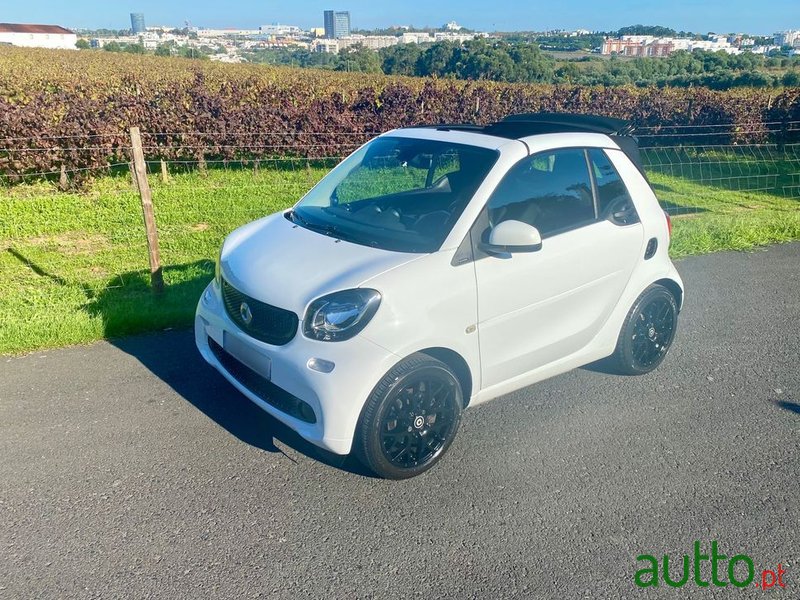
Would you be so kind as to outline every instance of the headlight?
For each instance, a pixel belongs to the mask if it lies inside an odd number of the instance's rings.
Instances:
[[[311,303],[304,318],[303,331],[305,336],[314,340],[335,342],[350,339],[364,329],[376,312],[380,304],[381,296],[376,290],[368,289],[353,289],[338,292],[324,296]]]

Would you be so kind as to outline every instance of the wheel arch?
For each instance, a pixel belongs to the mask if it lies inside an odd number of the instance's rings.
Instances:
[[[458,379],[462,389],[464,409],[468,406],[471,398],[473,386],[473,380],[471,371],[469,366],[465,359],[458,353],[450,349],[442,347],[432,347],[416,351],[419,353],[425,354],[440,361],[448,366],[454,373]]]
[[[683,289],[674,279],[664,278],[654,282],[654,284],[660,285],[664,287],[672,293],[675,299],[679,313],[683,307]]]

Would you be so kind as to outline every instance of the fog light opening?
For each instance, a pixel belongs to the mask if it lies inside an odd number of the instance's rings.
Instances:
[[[335,367],[335,363],[323,359],[317,358],[312,358],[308,361],[307,365],[309,369],[322,373],[329,373],[333,371]]]

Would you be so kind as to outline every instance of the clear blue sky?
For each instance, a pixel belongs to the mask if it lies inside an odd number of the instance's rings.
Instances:
[[[68,27],[107,28],[122,29],[130,26],[129,12],[143,12],[148,25],[181,26],[187,18],[195,26],[256,28],[260,25],[277,22],[305,27],[322,26],[322,10],[327,9],[350,10],[353,27],[371,28],[400,24],[439,26],[453,19],[470,28],[491,31],[566,29],[614,30],[633,23],[656,24],[699,33],[743,31],[760,34],[769,34],[779,30],[800,28],[800,0],[460,0],[289,0],[70,0],[0,0],[0,22],[20,22],[56,24]]]

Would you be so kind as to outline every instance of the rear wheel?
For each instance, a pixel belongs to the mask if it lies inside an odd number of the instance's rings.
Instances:
[[[386,374],[373,391],[362,413],[356,435],[355,446],[356,452],[361,461],[379,476],[391,479],[404,479],[418,475],[429,469],[440,460],[454,439],[460,422],[462,407],[462,392],[458,379],[446,364],[424,354],[416,354],[401,362]]]
[[[655,284],[647,288],[635,302],[623,324],[615,352],[612,358],[615,369],[622,374],[633,375],[645,374],[655,369],[664,359],[674,338],[677,322],[677,304],[671,292],[661,285]]]

